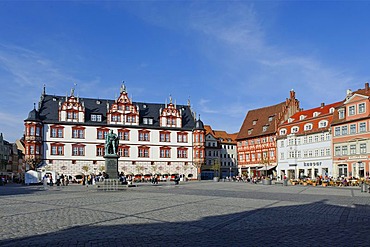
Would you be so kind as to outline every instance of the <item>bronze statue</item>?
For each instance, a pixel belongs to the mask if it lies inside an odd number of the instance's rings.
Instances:
[[[116,154],[117,154],[118,148],[119,140],[118,136],[114,133],[113,134],[113,130],[111,130],[110,133],[107,134],[105,144],[105,155]]]

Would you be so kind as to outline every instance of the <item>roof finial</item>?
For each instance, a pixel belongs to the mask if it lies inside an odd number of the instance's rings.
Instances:
[[[169,96],[170,104],[172,104],[172,98],[171,93]]]
[[[36,103],[32,103],[34,104],[34,111],[36,108]]]
[[[71,90],[71,96],[74,96],[75,87],[77,86],[77,83],[74,83],[74,86]]]
[[[42,95],[45,96],[46,94],[46,84],[43,84],[43,90]]]
[[[190,95],[188,98],[187,105],[190,106],[191,104],[190,99]]]
[[[124,80],[122,80],[122,84],[120,89],[120,93],[124,93],[122,92],[126,93],[126,87],[124,83]]]

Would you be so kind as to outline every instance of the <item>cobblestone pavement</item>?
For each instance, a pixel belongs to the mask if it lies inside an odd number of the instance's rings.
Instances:
[[[269,186],[232,182],[205,182],[188,182],[177,185],[166,183],[156,186],[145,184],[119,191],[99,191],[95,188],[76,185],[65,187],[52,187],[45,190],[42,186],[24,186],[14,185],[0,186],[0,246],[284,246],[370,246],[370,193],[361,193],[360,188],[334,188],[273,185]]]

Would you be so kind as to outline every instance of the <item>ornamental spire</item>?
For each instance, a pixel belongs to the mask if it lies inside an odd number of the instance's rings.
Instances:
[[[122,82],[122,84],[120,89],[120,93],[126,93],[126,87],[124,83],[124,79]]]

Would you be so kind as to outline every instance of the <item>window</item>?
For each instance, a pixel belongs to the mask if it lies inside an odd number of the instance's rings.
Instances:
[[[294,133],[298,132],[299,128],[297,127],[292,127],[291,132]]]
[[[314,141],[317,142],[319,141],[319,136],[317,135],[314,136]]]
[[[111,122],[121,122],[121,116],[119,115],[112,115],[111,118]]]
[[[35,128],[36,127],[32,126],[30,128],[30,135],[33,136],[35,135]]]
[[[367,123],[363,122],[359,124],[359,132],[364,133],[362,132],[366,132],[366,124]]]
[[[108,129],[97,129],[97,139],[105,139],[109,131]]]
[[[351,155],[356,154],[356,145],[350,145],[350,153]]]
[[[340,136],[341,133],[340,128],[341,127],[335,127],[335,136]]]
[[[102,115],[96,114],[92,114],[91,117],[91,121],[96,122],[101,122],[102,120]]]
[[[147,147],[139,147],[138,149],[139,153],[139,157],[149,158],[149,148]]]
[[[51,136],[49,137],[58,138],[63,138],[63,127],[59,126],[51,126]]]
[[[258,120],[253,120],[253,123],[251,124],[256,125],[257,121]]]
[[[251,134],[253,129],[249,129],[248,131],[248,135],[250,135]]]
[[[331,151],[330,153],[331,149],[329,148],[327,148],[326,151],[326,156],[331,156]]]
[[[170,153],[171,155],[171,149],[168,147],[162,147],[164,148],[160,148],[160,158],[169,158],[171,157]]]
[[[185,143],[187,142],[187,138],[188,134],[187,133],[183,133],[179,132],[181,133],[177,133],[177,142],[181,143]]]
[[[151,118],[143,118],[143,124],[152,125],[153,125],[153,119]]]
[[[366,143],[361,143],[360,146],[360,153],[363,154],[367,153],[366,147]]]
[[[364,113],[365,111],[365,103],[360,103],[358,107],[359,114],[360,113]]]
[[[187,149],[185,148],[178,148],[177,153],[177,158],[187,158]]]
[[[343,176],[347,177],[347,169],[348,171],[347,166],[346,164],[341,164],[339,165],[338,166],[339,172],[339,176]]]
[[[280,135],[286,135],[286,129],[281,129],[280,131]]]
[[[348,155],[348,147],[346,146],[342,146],[342,155]]]
[[[129,157],[129,147],[127,146],[119,146],[118,149],[118,155],[121,157]]]
[[[266,132],[268,127],[269,126],[263,126],[263,132]]]
[[[72,156],[84,156],[85,154],[85,147],[82,145],[72,145]]]
[[[64,145],[62,144],[51,144],[51,155],[64,155]]]
[[[105,150],[103,146],[97,146],[96,149],[96,156],[104,156],[105,152]]]
[[[164,132],[160,132],[160,142],[170,142],[170,132],[168,132],[162,131]]]
[[[118,133],[118,137],[120,140],[129,141],[130,137],[129,139],[129,135],[130,131],[128,130],[119,130]]]
[[[140,130],[139,133],[139,141],[150,141],[150,135],[149,137],[150,132],[147,130]]]
[[[355,115],[355,106],[349,106],[348,108],[349,114],[350,116]]]
[[[327,127],[328,122],[326,121],[320,121],[319,124],[319,128],[322,128]]]
[[[284,147],[284,141],[282,141],[284,140],[280,141],[280,147]]]
[[[308,139],[308,143],[312,143],[312,138],[313,140],[312,136],[309,136]]]
[[[301,120],[303,120],[307,117],[305,115],[301,115],[299,118]]]
[[[347,135],[348,133],[348,126],[342,126],[342,135]]]
[[[356,124],[351,124],[350,127],[350,134],[356,134]]]
[[[339,119],[344,119],[345,115],[345,113],[344,109],[339,109],[341,110],[338,110],[339,115]]]
[[[336,146],[335,149],[335,156],[339,156],[342,154],[340,153],[341,149],[340,146]]]
[[[72,138],[76,138],[83,139],[84,137],[84,129],[80,128],[74,128],[76,127],[72,128]]]

